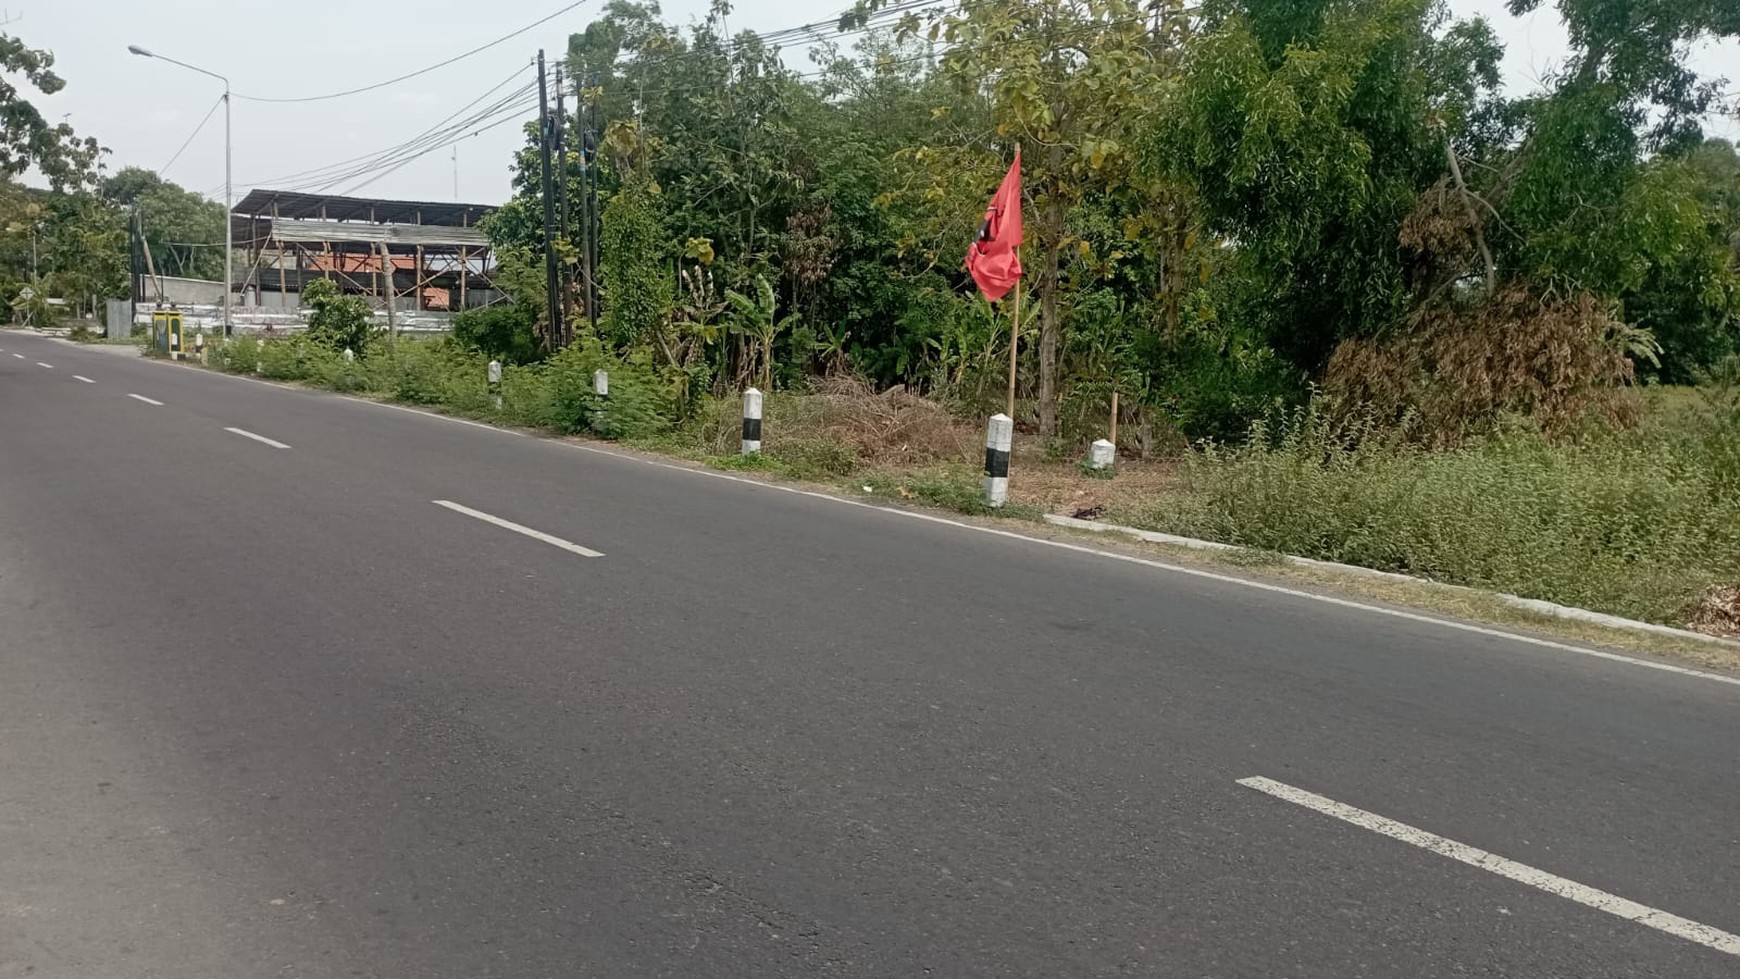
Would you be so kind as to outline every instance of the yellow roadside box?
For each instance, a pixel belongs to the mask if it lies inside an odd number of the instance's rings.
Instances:
[[[158,309],[152,313],[152,327],[154,344],[159,351],[171,358],[177,360],[184,359],[183,336],[183,318],[180,310],[170,309],[166,310]]]

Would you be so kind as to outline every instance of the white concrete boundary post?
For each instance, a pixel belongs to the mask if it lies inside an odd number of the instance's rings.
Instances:
[[[985,475],[984,491],[987,504],[994,508],[1003,506],[1007,498],[1009,465],[1012,446],[1013,425],[1010,417],[999,412],[990,418],[987,429],[984,471]]]
[[[492,401],[495,409],[500,410],[502,406],[501,386],[502,376],[502,366],[499,360],[493,359],[487,364],[487,373],[488,387],[492,397]]]
[[[1102,438],[1092,443],[1090,448],[1089,465],[1093,470],[1103,470],[1109,468],[1114,464],[1115,456],[1115,446],[1111,441]]]
[[[593,385],[595,395],[599,397],[607,397],[609,392],[608,373],[604,370],[600,369],[595,371],[593,375]]]
[[[742,436],[741,451],[744,456],[759,453],[761,446],[763,406],[763,395],[758,389],[751,387],[744,392],[743,405]]]

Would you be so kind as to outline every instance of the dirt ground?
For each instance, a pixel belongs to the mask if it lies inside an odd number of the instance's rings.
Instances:
[[[1078,461],[1045,461],[1036,443],[1025,445],[1018,439],[1011,461],[1010,496],[1012,500],[1037,506],[1048,512],[1095,520],[1109,513],[1127,514],[1142,509],[1143,503],[1168,492],[1176,482],[1176,462],[1169,460],[1142,460],[1119,457],[1109,478],[1087,475]]]

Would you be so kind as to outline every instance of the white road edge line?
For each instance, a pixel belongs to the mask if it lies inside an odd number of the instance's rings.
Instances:
[[[11,355],[17,359],[27,359],[23,354],[14,353]]]
[[[1506,858],[1265,777],[1238,778],[1238,784],[1436,854],[1561,897],[1571,901],[1733,956],[1740,956],[1740,936],[1614,895]]]
[[[76,380],[86,383],[96,383],[91,379],[85,376],[76,374],[71,376]]]
[[[524,438],[526,433],[490,424],[424,410],[346,395],[338,395],[341,399],[388,409],[421,415],[427,417],[460,424]]]
[[[434,504],[557,547],[585,557],[604,557],[603,553],[536,530],[448,500],[432,500]]]
[[[867,509],[981,533],[1158,569],[1164,571],[1460,631],[1735,686],[1740,686],[1740,677],[1576,645],[1468,623],[1341,598],[1069,542],[1036,537],[1007,530],[970,524],[949,518],[698,468],[644,458],[617,451],[558,439],[558,444],[623,460]]]
[[[53,365],[48,363],[40,362],[36,362],[36,366],[38,366],[47,369],[54,369]]]
[[[134,393],[129,393],[128,397],[135,399],[154,406],[163,406],[163,402],[141,395]],[[235,431],[233,428],[231,431]]]
[[[239,428],[231,427],[225,427],[226,431],[281,449],[290,449],[289,445]]]
[[[943,517],[694,467],[655,460],[623,452],[557,439],[557,444],[626,461],[808,497],[1015,540],[1138,565],[1189,576],[1341,607],[1628,665],[1740,687],[1740,677],[1556,641],[1498,629],[1346,599],[1064,541],[1052,540],[995,528],[974,525]],[[452,416],[346,395],[337,395],[345,400],[397,410],[523,438],[524,432]],[[213,371],[204,373],[293,391],[289,386],[244,376]],[[178,366],[172,362],[147,361]]]

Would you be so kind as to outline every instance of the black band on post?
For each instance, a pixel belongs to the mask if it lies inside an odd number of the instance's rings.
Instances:
[[[984,469],[985,475],[992,477],[1007,477],[1009,471],[1010,451],[987,447],[986,449]]]

